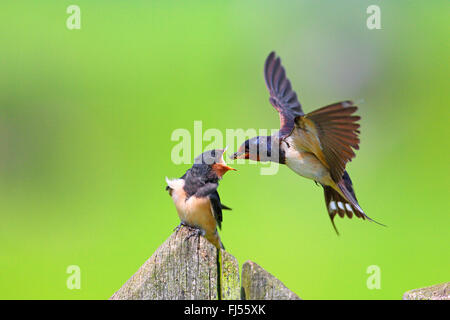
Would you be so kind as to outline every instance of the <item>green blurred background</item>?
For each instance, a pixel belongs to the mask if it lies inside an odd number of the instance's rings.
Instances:
[[[449,1],[369,1],[93,1],[81,0],[73,1],[3,1],[0,20],[0,299],[105,299],[111,296],[141,265],[171,233],[179,221],[173,203],[165,191],[165,176],[180,177],[191,165],[175,165],[171,160],[171,133],[179,127],[193,131],[194,120],[203,120],[203,129],[276,128],[280,120],[269,103],[262,72],[265,56],[274,49],[281,57],[305,111],[348,98],[357,101],[362,119],[361,148],[348,166],[360,203],[370,217],[388,225],[388,229],[363,220],[336,219],[341,236],[335,235],[325,209],[322,190],[283,166],[275,176],[261,176],[261,165],[235,164],[238,171],[227,174],[219,189],[223,202],[234,210],[225,213],[221,237],[229,252],[242,263],[250,258],[268,270],[304,299],[399,299],[406,290],[450,281],[449,192]],[[81,7],[81,30],[66,29],[66,7],[72,3]],[[81,267],[81,290],[70,290],[66,286],[66,267],[75,264]],[[368,30],[366,8],[373,3],[381,7],[381,30]],[[368,290],[366,268],[375,264],[381,269],[381,290]]]

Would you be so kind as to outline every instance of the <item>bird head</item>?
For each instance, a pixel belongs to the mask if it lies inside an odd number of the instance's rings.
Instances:
[[[194,160],[194,165],[202,165],[202,166],[206,165],[211,168],[211,171],[221,179],[225,173],[231,170],[236,172],[237,170],[227,165],[225,161],[223,156],[227,148],[224,149],[217,149],[209,150],[196,157]]]
[[[274,143],[272,143],[273,137],[271,136],[258,136],[247,140],[243,143],[242,143],[237,152],[230,156],[231,159],[248,159],[256,161],[278,161],[275,159],[272,157],[278,155],[278,150],[274,150],[272,149],[278,145]]]

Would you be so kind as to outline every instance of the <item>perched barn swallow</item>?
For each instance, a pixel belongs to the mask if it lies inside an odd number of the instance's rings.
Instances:
[[[167,187],[166,187],[175,204],[181,222],[177,229],[182,225],[188,226],[196,231],[192,235],[202,235],[219,249],[224,248],[217,231],[217,227],[221,230],[222,214],[222,209],[231,210],[230,208],[222,204],[217,189],[219,180],[223,177],[226,172],[230,170],[237,170],[228,166],[223,159],[223,155],[226,149],[217,149],[204,152],[195,159],[193,165],[181,178],[171,180],[166,177]]]
[[[357,108],[351,101],[345,101],[329,105],[306,114],[302,110],[296,94],[292,89],[280,59],[272,51],[265,62],[264,74],[267,87],[270,93],[269,101],[278,112],[280,119],[280,130],[272,136],[258,136],[245,141],[231,157],[233,159],[249,159],[257,161],[275,161],[281,164],[285,164],[299,175],[313,180],[323,186],[327,209],[334,229],[338,233],[334,220],[337,213],[342,218],[346,215],[350,218],[354,215],[359,218],[371,220],[364,212],[359,205],[354,192],[351,179],[345,169],[346,165],[355,155],[353,149],[359,149],[358,125],[359,116],[353,115]]]

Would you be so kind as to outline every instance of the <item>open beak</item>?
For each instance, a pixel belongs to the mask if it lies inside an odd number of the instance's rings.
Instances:
[[[230,156],[230,159],[234,160],[237,159],[245,159],[245,153],[243,152],[238,152],[240,151],[236,152]]]
[[[228,146],[224,149],[223,150],[221,162],[220,164],[225,172],[230,170],[235,171],[236,171],[238,170],[229,166],[225,163],[224,158],[223,156],[226,151],[228,147]]]
[[[221,161],[216,163],[212,166],[213,168],[219,178],[222,178],[225,173],[231,170],[233,171],[237,171],[237,170],[227,165],[225,161],[224,160],[223,155],[226,151],[227,148],[226,148],[222,150],[222,155],[220,160]]]
[[[223,167],[226,171],[233,170],[231,171],[236,171],[238,170],[227,165],[223,165]]]

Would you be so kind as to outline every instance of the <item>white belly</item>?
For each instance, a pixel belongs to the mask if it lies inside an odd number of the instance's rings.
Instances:
[[[292,141],[291,142],[288,137],[287,141],[290,145],[289,149],[284,143],[282,146],[285,152],[286,164],[289,168],[301,176],[310,179],[323,183],[329,175],[329,171],[318,159],[314,154],[302,150],[298,150],[294,149],[294,145]]]

